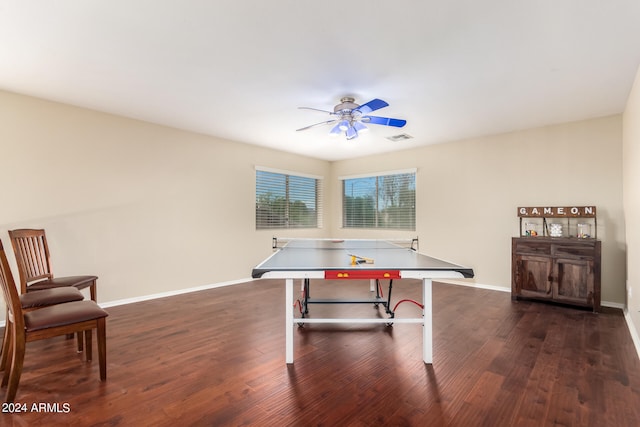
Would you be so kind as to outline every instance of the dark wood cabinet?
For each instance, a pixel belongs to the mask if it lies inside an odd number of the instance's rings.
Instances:
[[[543,300],[592,308],[595,311],[599,311],[601,302],[600,289],[601,241],[593,239],[535,237],[512,238],[512,298],[529,298]]]

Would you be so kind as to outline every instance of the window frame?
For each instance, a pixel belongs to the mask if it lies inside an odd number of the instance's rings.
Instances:
[[[259,166],[255,166],[255,224],[256,230],[273,230],[318,229],[323,228],[323,212],[324,208],[323,199],[324,177],[311,174]],[[276,223],[269,225],[267,220],[260,217],[259,210],[259,176],[260,172],[279,175],[284,179],[284,184],[281,188],[273,187],[280,193],[284,193],[284,213],[281,224]],[[291,226],[292,215],[291,211],[292,203],[303,201],[299,199],[290,200],[291,193],[296,190],[307,191],[309,195],[313,192],[315,205],[315,225]],[[309,188],[299,187],[291,187],[292,179],[312,179],[315,185],[312,192]]]
[[[388,230],[409,231],[415,231],[417,228],[417,186],[418,171],[416,167],[410,169],[396,170],[372,173],[343,176],[338,177],[340,184],[340,199],[342,204],[341,209],[342,218],[341,225],[342,229]],[[379,180],[384,177],[398,175],[406,175],[409,174],[413,175],[413,212],[408,224],[404,225],[390,227],[381,225],[379,220],[380,208],[379,204],[380,194]],[[346,190],[345,186],[349,180],[366,179],[372,179],[373,177],[376,181],[376,190],[374,200],[374,212],[375,218],[373,226],[363,224],[349,225],[346,210]]]

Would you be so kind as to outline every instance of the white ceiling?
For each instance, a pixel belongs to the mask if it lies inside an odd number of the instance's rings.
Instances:
[[[309,1],[301,0],[22,0],[0,0],[0,89],[30,95],[238,141],[265,146],[329,160],[336,160],[448,141],[621,113],[640,62],[640,0],[392,0]],[[323,113],[296,108],[302,106],[331,110],[343,95],[353,95],[360,104],[379,97],[391,105],[373,114],[408,120],[404,129],[372,125],[369,132],[354,140],[328,137],[329,125],[297,133],[295,129],[331,118]],[[391,142],[386,137],[403,133],[413,136],[409,141]]]

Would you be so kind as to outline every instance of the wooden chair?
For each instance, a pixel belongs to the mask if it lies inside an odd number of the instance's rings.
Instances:
[[[84,296],[77,288],[71,287],[61,287],[32,292],[27,294],[19,295],[20,302],[23,312],[26,312],[49,306],[58,304],[83,300]],[[0,356],[0,372],[6,368],[9,349],[9,328],[5,326],[2,348]],[[83,337],[82,333],[78,333],[78,350],[80,353],[83,349]],[[0,253],[0,258],[7,258],[3,250]],[[7,310],[6,318],[8,319],[9,315]],[[2,247],[2,243],[0,240],[0,247]]]
[[[2,387],[7,386],[5,402],[14,402],[23,367],[26,346],[27,342],[80,332],[84,332],[86,344],[86,358],[88,362],[92,359],[92,330],[96,329],[97,333],[100,379],[106,381],[106,318],[109,314],[100,308],[94,301],[77,301],[58,304],[26,312],[23,309],[12,274],[9,267],[4,249],[0,240],[0,283],[7,307],[6,329],[8,329],[7,354],[6,364],[2,381]]]
[[[98,277],[90,275],[62,277],[54,277],[50,261],[50,255],[44,229],[19,229],[17,230],[9,230],[9,234],[18,266],[21,293],[24,294],[31,291],[47,289],[58,287],[71,286],[81,289],[89,287],[91,299],[97,302],[96,282]]]

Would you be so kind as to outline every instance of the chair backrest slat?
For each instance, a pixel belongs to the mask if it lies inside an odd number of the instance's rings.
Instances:
[[[24,320],[19,297],[13,276],[10,269],[4,248],[0,240],[0,283],[7,308],[8,320],[14,323],[19,330],[24,327]]]
[[[18,230],[9,230],[9,234],[17,261],[20,279],[21,293],[25,293],[28,285],[34,282],[44,279],[52,279],[53,275],[50,265],[49,252],[44,229],[20,229]]]
[[[43,242],[41,238],[37,236],[30,236],[23,238],[16,238],[16,242],[20,248],[20,255],[24,260],[29,282],[38,277],[45,277],[50,274],[50,272],[46,261],[47,257]]]

